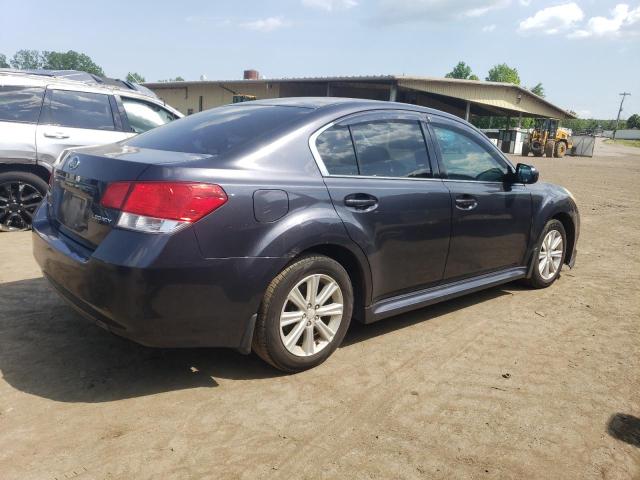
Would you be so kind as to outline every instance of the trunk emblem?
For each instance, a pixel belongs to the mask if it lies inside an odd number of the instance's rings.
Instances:
[[[72,170],[77,168],[80,162],[79,158],[77,156],[73,156],[69,161],[67,165],[68,168]]]

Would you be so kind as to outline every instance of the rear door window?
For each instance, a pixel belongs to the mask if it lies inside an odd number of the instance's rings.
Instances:
[[[122,103],[128,119],[131,130],[139,134],[170,122],[176,119],[176,116],[167,110],[157,105],[133,98],[121,97]]]
[[[40,123],[68,127],[101,130],[115,130],[114,120],[111,105],[107,94],[61,90],[48,90],[43,118]]]
[[[365,176],[400,177],[415,178],[430,178],[432,174],[428,157],[425,141],[421,127],[418,121],[408,120],[379,120],[351,125],[351,131],[355,147],[360,174]]]
[[[350,132],[347,126],[334,125],[319,135],[316,141],[316,147],[321,158],[328,173],[332,175],[358,175],[359,171]]]
[[[16,86],[0,86],[0,121],[28,123],[37,123],[40,114],[45,88]]]

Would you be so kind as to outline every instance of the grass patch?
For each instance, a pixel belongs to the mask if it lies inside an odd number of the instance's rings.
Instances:
[[[640,140],[617,139],[614,141],[610,139],[606,139],[604,143],[611,144],[616,144],[640,148]]]

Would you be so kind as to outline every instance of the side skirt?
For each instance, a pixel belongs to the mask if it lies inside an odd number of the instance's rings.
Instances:
[[[366,308],[364,323],[372,323],[392,316],[471,293],[526,277],[527,273],[527,267],[517,267],[491,273],[414,292],[382,300]]]

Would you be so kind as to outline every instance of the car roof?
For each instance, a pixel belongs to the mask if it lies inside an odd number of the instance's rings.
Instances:
[[[315,110],[319,113],[326,111],[347,111],[351,110],[355,111],[378,110],[408,110],[428,114],[443,116],[460,122],[461,118],[443,111],[421,106],[398,102],[351,98],[339,97],[289,97],[287,98],[276,98],[251,101],[242,103],[242,105],[255,105],[297,107],[311,109]]]

